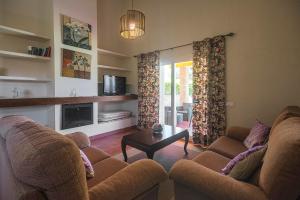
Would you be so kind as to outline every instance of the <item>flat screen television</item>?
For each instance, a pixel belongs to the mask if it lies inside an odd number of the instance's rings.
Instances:
[[[126,77],[113,76],[109,75],[104,75],[103,78],[103,94],[106,95],[125,95],[126,91]]]

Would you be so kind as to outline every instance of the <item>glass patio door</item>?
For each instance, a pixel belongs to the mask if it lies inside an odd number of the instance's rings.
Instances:
[[[160,66],[160,123],[179,127],[189,129],[190,133],[192,132],[192,123],[191,125],[192,117],[192,61],[188,61],[184,62],[173,62]]]
[[[193,78],[192,69],[192,61],[188,61],[184,62],[179,62],[174,64],[175,76],[174,85],[175,83],[175,106],[176,104],[175,113],[175,119],[176,119],[175,123],[177,127],[180,127],[186,129],[192,130],[192,92],[193,91],[192,86],[193,86],[192,82]]]
[[[174,126],[174,108],[174,103],[173,92],[174,94],[173,83],[172,72],[173,64],[171,63],[172,64],[168,64],[160,66],[160,115],[160,119],[159,119],[161,124],[170,125]]]

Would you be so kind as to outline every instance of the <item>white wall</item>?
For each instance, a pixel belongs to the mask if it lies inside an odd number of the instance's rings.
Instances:
[[[16,87],[21,91],[30,91],[28,97],[43,97],[50,96],[63,97],[70,96],[72,90],[75,89],[78,96],[97,96],[97,80],[98,76],[97,61],[97,50],[98,44],[97,40],[98,12],[97,8],[102,8],[97,4],[97,0],[42,0],[0,0],[0,24],[6,25],[46,36],[52,39],[45,46],[52,46],[52,57],[50,62],[38,62],[34,61],[2,58],[0,56],[0,67],[4,67],[7,69],[1,71],[1,75],[22,76],[34,77],[42,79],[51,79],[52,83],[47,84],[41,83],[7,82],[1,82],[0,87],[0,97],[11,98],[13,88]],[[15,114],[23,114],[45,125],[49,126],[62,133],[67,133],[77,131],[82,131],[90,135],[93,135],[126,127],[131,126],[135,124],[134,119],[127,119],[120,122],[115,122],[104,124],[98,124],[98,103],[94,103],[94,124],[92,125],[65,130],[61,130],[61,106],[50,106],[15,108],[5,108],[0,109],[0,116]],[[75,18],[92,25],[92,49],[91,51],[73,47],[62,44],[61,31],[61,15],[63,14]],[[91,79],[89,80],[62,77],[61,73],[62,59],[61,54],[62,48],[68,49],[92,55]],[[41,44],[15,37],[9,36],[3,36],[0,33],[0,49],[26,53],[28,45],[41,45]],[[118,42],[115,42],[116,46],[118,46]],[[102,33],[108,33],[103,30]],[[119,107],[123,107],[122,103]]]
[[[227,82],[227,101],[234,101],[234,106],[227,109],[228,126],[234,125],[251,126],[256,118],[271,124],[276,115],[284,106],[292,104],[300,106],[300,96],[299,89],[300,81],[299,77],[300,73],[299,61],[300,53],[300,0],[278,0],[268,1],[254,0],[250,1],[230,0],[189,0],[185,1],[179,0],[140,0],[135,2],[135,8],[144,12],[146,16],[146,34],[141,38],[135,40],[121,41],[125,46],[121,51],[133,55],[183,44],[213,36],[230,32],[237,33],[234,37],[228,38],[226,46],[227,60],[226,78]],[[118,27],[119,21],[109,19],[102,27],[105,31],[109,26]],[[108,49],[110,40],[117,41],[121,39],[118,34],[114,39],[110,36],[102,37],[101,41],[105,42]],[[114,15],[111,19],[120,17],[119,10],[110,9],[105,12]],[[110,4],[110,0],[102,0],[106,4]],[[110,47],[115,49],[115,44]]]
[[[23,83],[17,83],[13,82],[1,83],[0,88],[0,94],[7,97],[11,97],[12,88],[17,87],[21,90],[30,90],[32,93],[32,97],[43,96],[49,96],[64,97],[69,96],[74,87],[78,96],[93,96],[97,95],[97,6],[97,0],[83,1],[85,0],[45,0],[47,1],[33,0],[24,1],[16,0],[5,0],[4,24],[44,35],[52,38],[51,42],[52,50],[52,59],[50,64],[23,60],[9,59],[5,59],[5,66],[11,66],[7,71],[6,75],[23,76],[29,76],[41,78],[49,78],[53,80],[53,84]],[[94,125],[61,131],[61,106],[50,106],[4,109],[0,109],[0,115],[17,114],[23,114],[35,120],[52,127],[61,132],[65,133],[79,130],[91,134],[97,133],[96,127],[98,126],[97,117],[98,104],[94,102]],[[63,14],[75,18],[88,23],[92,25],[92,51],[85,50],[65,45],[62,44],[61,31],[61,15]],[[63,48],[90,54],[92,58],[91,63],[91,79],[89,80],[61,77],[61,70],[62,62],[61,51],[62,47]],[[1,48],[9,50],[15,50],[22,52],[26,51],[28,45],[27,41],[19,38],[5,36],[5,39],[10,38],[9,42],[3,42]]]
[[[4,9],[4,0],[0,0],[0,6],[1,4],[0,9],[0,23],[3,23],[3,19]]]
[[[0,0],[1,9],[0,20],[0,24],[15,28],[20,29],[51,38],[52,36],[52,1],[50,0],[38,1],[40,0],[28,0],[24,1],[16,0]],[[27,76],[34,77],[42,79],[51,79],[51,70],[52,66],[51,62],[45,62],[22,59],[18,59],[2,58],[3,62],[3,67],[7,70],[5,75],[18,76]],[[39,47],[46,47],[52,44],[47,42],[42,42],[32,41],[18,37],[11,36],[5,35],[5,36],[0,34],[0,42],[1,44],[0,49],[10,51],[18,52],[23,53],[27,53],[27,46],[31,45]]]
[[[120,16],[126,13],[127,9],[131,7],[131,1],[123,0],[98,0],[98,47],[100,48],[118,52],[128,54],[128,48],[131,42],[120,37]],[[101,64],[122,67],[132,70],[124,75],[127,77],[127,83],[131,85],[131,93],[137,93],[137,82],[136,59],[132,57],[133,58],[116,58],[115,56],[101,55],[99,57],[98,64]]]
[[[0,113],[0,117],[10,115],[23,115],[28,117],[39,123],[44,125],[48,127],[52,127],[51,120],[51,115],[48,114],[52,112],[52,106],[34,106],[36,107],[12,108],[1,108]]]
[[[119,26],[120,16],[126,13],[127,8],[131,6],[129,1],[119,0],[98,0],[98,47],[100,48],[118,52],[127,54],[127,48],[126,48],[129,43],[129,41],[122,39],[119,35]],[[131,71],[127,72],[114,70],[110,70],[98,69],[99,81],[102,81],[103,74],[108,74],[120,76],[125,76],[127,79],[127,85],[129,85],[129,92],[135,94],[137,93],[137,82],[136,59],[132,57],[133,58],[123,58],[114,56],[104,55],[99,55],[98,60],[98,64],[105,65],[127,68]],[[135,101],[131,101],[112,103],[101,103],[99,106],[99,111],[106,110],[126,110],[131,111],[136,118],[128,120],[123,120],[120,122],[115,124],[114,126],[121,128],[132,126],[137,124],[137,111],[138,104],[137,100],[133,100]]]
[[[54,43],[54,54],[55,59],[54,63],[55,83],[55,96],[61,97],[70,96],[72,89],[76,89],[77,96],[97,96],[97,0],[91,0],[87,1],[83,0],[53,0]],[[61,15],[64,15],[72,17],[84,22],[89,23],[92,27],[91,39],[92,50],[86,50],[65,45],[62,44],[61,31]],[[92,56],[91,65],[91,78],[90,80],[62,77],[61,72],[62,61],[61,52],[62,48],[64,48],[89,54]],[[61,127],[61,106],[55,106],[55,128],[58,132]],[[97,105],[98,104],[94,103],[94,123],[97,123]],[[89,132],[91,130],[85,130]]]
[[[98,47],[105,49],[108,49],[112,51],[120,52],[124,52],[126,47],[127,41],[126,41],[119,37],[119,27],[120,15],[125,14],[127,6],[129,6],[127,0],[98,0]]]
[[[24,1],[16,0],[0,0],[0,24],[16,28],[25,30],[51,38],[52,36],[52,0],[47,0],[42,1],[36,0],[28,0]],[[52,79],[52,61],[43,62],[39,61],[22,59],[2,58],[0,56],[0,61],[1,75],[32,77],[40,79]],[[21,97],[38,97],[53,96],[51,85],[53,83],[11,82],[6,82],[0,81],[0,97],[11,98],[13,88],[18,88],[21,94]],[[41,107],[27,108],[0,108],[0,116],[15,114],[22,114],[28,116],[41,123],[48,126],[52,126],[50,113],[52,107]],[[0,34],[0,49],[4,50],[13,51],[24,53],[27,52],[27,45],[35,45],[39,47],[46,47],[51,45],[51,43],[41,43],[6,35],[5,36]]]
[[[55,96],[69,96],[73,88],[76,88],[77,94],[80,96],[91,96],[97,94],[97,85],[96,87],[97,79],[97,26],[97,11],[96,0],[84,1],[86,0],[53,0],[53,4],[54,30],[54,37],[55,59]],[[92,47],[91,51],[62,44],[61,31],[61,14],[68,16],[78,19],[81,21],[91,24],[92,28],[92,33],[91,35],[92,39],[91,43]],[[62,48],[64,48],[88,54],[90,54],[92,58],[91,63],[91,79],[87,80],[75,78],[62,77],[61,74],[62,59],[61,52]]]
[[[1,4],[0,9],[0,24],[4,24],[3,23],[4,18],[3,20],[4,12],[4,0],[0,0],[0,6]],[[0,56],[0,74],[5,73],[2,71],[4,71],[2,67],[3,67],[3,60]],[[0,41],[4,40],[2,39],[2,35],[0,33]],[[0,97],[1,99],[1,94]]]

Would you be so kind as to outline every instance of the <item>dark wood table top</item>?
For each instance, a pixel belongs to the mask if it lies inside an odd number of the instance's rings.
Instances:
[[[182,134],[188,130],[182,128],[169,126],[170,125],[163,125],[163,131],[160,133],[153,134],[153,130],[151,129],[142,129],[138,130],[131,134],[124,136],[124,139],[127,141],[138,143],[145,146],[151,146],[156,144],[167,140],[174,137],[179,136],[179,138],[182,138],[181,134]]]
[[[136,148],[142,151],[146,152],[147,156],[149,159],[153,159],[154,153],[158,150],[165,147],[170,144],[182,138],[185,138],[184,150],[186,154],[188,154],[187,149],[187,147],[189,139],[189,133],[187,129],[183,129],[178,127],[174,127],[166,125],[163,125],[163,129],[161,133],[153,133],[153,129],[141,129],[136,131],[131,134],[123,136],[121,144],[124,160],[127,161],[126,145],[127,146],[128,145],[132,147]]]

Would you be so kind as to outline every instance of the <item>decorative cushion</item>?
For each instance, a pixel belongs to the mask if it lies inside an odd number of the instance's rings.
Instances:
[[[82,160],[83,161],[86,173],[86,177],[89,178],[95,177],[93,176],[95,175],[93,167],[89,159],[88,158],[82,150],[80,150],[80,153]]]
[[[248,179],[255,171],[261,164],[265,153],[266,152],[267,146],[265,146],[265,147],[257,151],[256,151],[249,155],[244,159],[237,163],[232,169],[229,174],[229,176],[241,181],[244,181]]]
[[[265,143],[266,139],[267,139],[270,132],[270,127],[269,127],[261,122],[257,120],[254,126],[252,128],[249,134],[246,138],[243,143],[248,149],[258,145],[261,145]]]
[[[257,146],[249,149],[246,151],[241,153],[235,157],[231,160],[229,162],[222,170],[223,174],[228,175],[232,169],[233,169],[236,164],[243,160],[248,156],[253,153],[260,150],[266,146],[262,145],[261,146]]]

